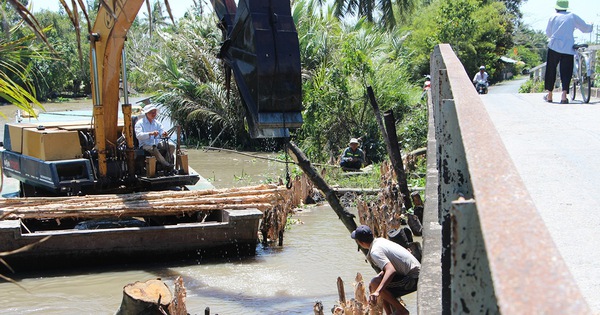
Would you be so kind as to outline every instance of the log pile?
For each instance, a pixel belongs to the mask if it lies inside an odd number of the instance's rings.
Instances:
[[[162,216],[193,216],[203,212],[227,209],[231,210],[255,208],[263,212],[264,216],[260,230],[263,234],[264,241],[272,241],[282,236],[287,218],[301,203],[303,199],[302,193],[307,189],[306,184],[301,184],[302,179],[296,179],[292,184],[292,189],[288,189],[284,186],[269,184],[236,188],[189,191],[176,191],[142,192],[127,194],[95,195],[64,197],[35,197],[0,199],[0,217],[6,220],[14,219],[29,220],[43,220],[50,219],[59,221],[66,219],[82,220],[97,219]]]

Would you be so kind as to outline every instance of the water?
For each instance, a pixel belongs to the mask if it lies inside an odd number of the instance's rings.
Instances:
[[[296,213],[292,219],[300,221],[285,232],[283,246],[264,247],[257,245],[257,256],[233,261],[216,260],[208,261],[177,261],[166,264],[111,266],[103,268],[72,270],[11,275],[24,290],[12,283],[0,282],[0,310],[6,314],[114,314],[121,303],[123,287],[132,282],[161,278],[172,290],[174,278],[182,275],[187,292],[186,305],[190,314],[204,314],[205,307],[210,307],[212,314],[313,314],[314,301],[322,301],[327,314],[338,300],[337,289],[337,276],[345,281],[346,298],[353,297],[353,283],[357,272],[362,273],[366,282],[375,275],[342,223],[328,205],[304,209]],[[271,181],[284,176],[284,164],[227,152],[188,150],[190,166],[207,179],[217,188],[252,185]],[[416,293],[404,297],[412,314],[416,312]],[[259,156],[275,158],[275,154],[259,154]]]

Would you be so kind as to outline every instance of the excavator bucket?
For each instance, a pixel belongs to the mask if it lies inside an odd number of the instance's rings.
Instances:
[[[242,100],[247,112],[247,118],[250,134],[253,138],[270,137],[289,137],[289,128],[299,128],[302,124],[301,70],[298,37],[291,13],[289,0],[240,0],[237,8],[233,0],[213,0],[212,4],[220,21],[224,39],[219,56],[233,72]]]

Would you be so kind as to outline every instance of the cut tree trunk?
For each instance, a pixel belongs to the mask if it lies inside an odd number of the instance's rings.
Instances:
[[[154,279],[143,282],[136,282],[125,286],[123,290],[123,297],[121,305],[116,315],[155,314],[159,315],[166,314],[173,297],[167,285],[158,279]]]

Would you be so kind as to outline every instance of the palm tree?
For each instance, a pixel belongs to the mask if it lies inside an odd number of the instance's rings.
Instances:
[[[47,58],[47,54],[41,53],[31,45],[32,40],[36,37],[32,34],[28,35],[19,35],[19,30],[24,26],[24,21],[22,21],[12,28],[8,28],[6,21],[6,11],[4,6],[0,6],[3,19],[3,35],[0,39],[0,98],[10,102],[31,115],[35,115],[32,104],[43,108],[41,104],[37,101],[35,94],[35,89],[31,79],[32,69],[27,65],[30,60]],[[40,34],[47,30],[40,29]],[[0,115],[5,116],[1,111]]]
[[[385,28],[390,29],[396,25],[396,17],[394,7],[394,1],[390,0],[335,0],[334,3],[335,11],[335,15],[339,17],[354,16],[366,18],[368,22],[375,22],[374,16],[381,15],[380,22]],[[415,6],[415,0],[395,0],[398,17],[402,20],[411,13]]]
[[[44,109],[36,98],[35,91],[32,81],[32,72],[24,61],[24,56],[31,58],[50,58],[25,43],[30,42],[35,36],[46,44],[51,53],[56,53],[44,34],[49,28],[42,27],[28,8],[16,0],[6,0],[21,18],[17,26],[9,29],[6,17],[5,1],[0,7],[4,37],[0,38],[0,97],[16,105],[23,110],[33,115],[34,111],[31,103]],[[73,9],[64,1],[60,1],[77,32],[78,53],[81,64],[83,61],[83,53],[81,48],[80,23],[79,11],[81,10],[87,20],[88,32],[92,24],[83,1],[72,1]],[[29,26],[35,35],[27,35],[14,40],[10,39],[17,29],[25,25]],[[160,5],[152,12],[150,4],[151,0],[147,0],[148,15],[155,17],[157,12],[162,13]],[[168,0],[162,0],[172,21],[174,21]],[[100,4],[110,8],[105,2],[107,0],[100,0]]]

